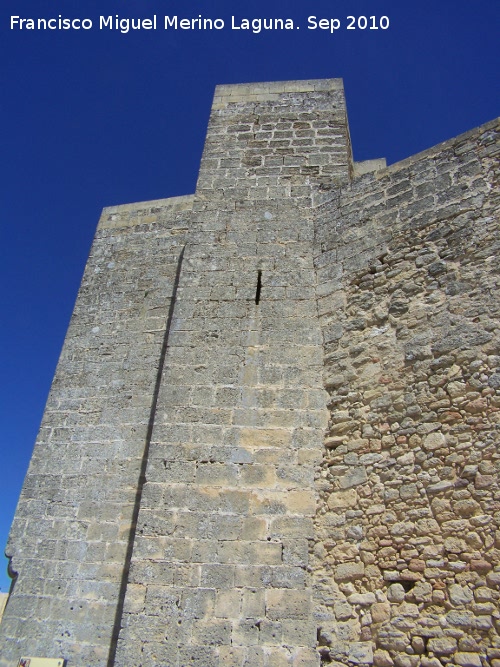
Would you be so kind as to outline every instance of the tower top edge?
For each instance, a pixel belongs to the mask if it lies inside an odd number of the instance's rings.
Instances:
[[[107,206],[102,209],[102,213],[107,215],[115,213],[132,212],[150,209],[151,207],[155,207],[183,209],[191,209],[195,196],[194,194],[175,196],[154,200],[148,200],[123,204]]]
[[[340,77],[331,79],[315,79],[250,83],[236,84],[222,84],[216,86],[214,97],[214,106],[224,105],[232,102],[251,101],[265,101],[277,95],[287,93],[304,93],[339,90],[343,90],[343,81]]]

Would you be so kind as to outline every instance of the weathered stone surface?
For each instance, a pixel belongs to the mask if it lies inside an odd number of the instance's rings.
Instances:
[[[478,653],[466,652],[457,652],[454,657],[454,662],[462,667],[482,667],[481,657]]]
[[[489,219],[484,256],[493,261],[498,223],[487,202],[489,159],[479,158],[473,141],[466,140],[459,152],[482,178],[483,197],[475,212],[436,214],[435,204],[444,205],[453,183],[446,163],[459,155],[449,151],[437,170],[427,156],[409,163],[403,174],[389,170],[382,200],[377,179],[360,187],[341,188],[340,197],[331,209],[334,220],[346,222],[331,241],[327,220],[319,226],[318,242],[335,252],[335,265],[343,264],[334,293],[322,290],[320,315],[326,332],[332,312],[339,328],[336,339],[325,337],[325,375],[344,378],[342,383],[326,387],[331,397],[331,424],[337,414],[349,415],[351,438],[337,443],[333,453],[335,469],[325,456],[325,498],[340,488],[334,469],[345,477],[364,464],[367,480],[356,487],[358,502],[348,507],[327,507],[316,518],[317,529],[327,534],[329,511],[336,513],[335,541],[347,538],[352,524],[362,523],[363,535],[360,557],[366,568],[363,581],[352,580],[364,593],[380,591],[378,599],[363,616],[361,606],[354,610],[362,628],[359,636],[370,637],[385,663],[388,656],[395,665],[419,664],[423,667],[442,667],[441,662],[455,665],[454,656],[466,652],[486,655],[493,641],[488,635],[498,624],[498,586],[493,569],[498,561],[499,540],[485,526],[498,530],[496,516],[488,520],[486,507],[498,507],[498,484],[497,377],[499,368],[498,335],[492,333],[498,326],[497,280],[477,253],[470,254],[473,219]],[[367,185],[373,202],[363,216],[358,216],[356,197],[367,197]],[[483,288],[475,292],[471,281],[473,270],[492,291],[485,301]],[[367,214],[374,241],[365,240]],[[491,319],[491,326],[483,327],[477,314]],[[323,568],[335,578],[335,563]],[[476,646],[464,643],[474,635]],[[435,646],[435,657],[425,655]],[[323,256],[318,247],[318,267]],[[465,269],[470,260],[475,269]]]
[[[379,649],[374,652],[373,659],[373,664],[377,667],[393,667],[394,663],[391,657],[389,651]]]
[[[449,655],[454,653],[457,649],[457,643],[456,639],[449,637],[443,637],[441,638],[433,638],[429,639],[428,644],[428,650],[432,651],[438,655]]]
[[[327,502],[330,509],[350,507],[356,506],[358,499],[357,492],[353,489],[349,489],[351,490],[335,492],[330,495]]]
[[[487,575],[486,580],[489,586],[496,588],[500,587],[500,572],[494,571],[496,572],[489,572]]]
[[[434,657],[431,658],[423,656],[421,659],[421,667],[441,667],[442,665],[441,661],[438,658]]]
[[[348,603],[355,605],[362,605],[362,606],[375,604],[376,598],[374,593],[365,593],[363,594],[353,594],[348,597]]]
[[[401,584],[397,583],[393,583],[388,587],[387,592],[387,596],[390,602],[402,602],[405,598],[405,590]]]
[[[423,446],[427,451],[431,451],[445,446],[446,441],[444,435],[440,432],[433,432],[426,436],[423,441]]]
[[[375,664],[379,667],[479,667],[478,655],[493,663],[497,656],[500,528],[498,500],[500,380],[498,284],[498,125],[496,121],[388,168],[353,164],[341,81],[331,80],[218,87],[195,195],[116,207],[103,212],[7,548],[18,578],[1,627],[2,667],[17,664],[19,654],[63,654],[71,665],[129,667],[134,664],[305,667]]]
[[[465,605],[469,604],[473,601],[474,595],[470,588],[461,586],[459,585],[453,584],[448,589],[450,600],[453,604],[458,605]]]
[[[391,607],[389,603],[385,602],[386,603],[378,603],[374,604],[371,608],[371,613],[372,619],[374,623],[382,623],[390,618],[391,611]]]
[[[373,664],[373,651],[371,643],[367,642],[356,642],[350,645],[348,659],[352,662],[356,664]]]
[[[350,581],[358,579],[363,577],[365,568],[363,563],[351,562],[338,565],[335,571],[335,576],[338,581]]]
[[[397,667],[416,667],[420,664],[420,660],[418,656],[410,655],[404,655],[400,654],[395,656],[394,663]]]

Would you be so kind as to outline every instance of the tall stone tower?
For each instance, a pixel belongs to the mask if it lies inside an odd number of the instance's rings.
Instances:
[[[0,629],[1,667],[14,667],[22,656],[66,659],[68,667],[264,667],[374,664],[378,667],[500,667],[500,497],[499,488],[500,342],[498,280],[498,124],[491,123],[387,169],[383,160],[353,163],[341,80],[218,86],[215,96],[195,195],[104,209],[98,228],[7,547],[15,582]]]

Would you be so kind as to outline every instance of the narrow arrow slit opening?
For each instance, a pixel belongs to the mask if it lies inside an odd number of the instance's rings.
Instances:
[[[258,305],[260,301],[261,290],[262,284],[262,271],[260,270],[258,271],[257,284],[255,297],[255,301],[256,305]]]

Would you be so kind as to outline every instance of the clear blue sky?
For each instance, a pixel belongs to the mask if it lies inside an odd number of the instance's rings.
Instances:
[[[214,87],[219,83],[343,77],[345,85],[355,160],[384,157],[393,163],[500,115],[499,51],[500,7],[498,0],[384,1],[260,0],[244,3],[200,0],[188,3],[149,0],[6,0],[0,9],[1,219],[1,270],[0,501],[0,545],[3,550],[99,215],[103,206],[193,193]],[[95,26],[91,30],[41,31],[10,29],[10,17],[57,18],[90,18]],[[124,18],[158,17],[158,30],[124,33],[99,28],[99,15],[117,15]],[[198,17],[223,18],[226,28],[218,31],[163,30],[163,16]],[[299,30],[255,32],[231,29],[231,15],[239,26],[243,18],[291,18]],[[348,16],[389,17],[388,30],[346,30]],[[308,16],[341,19],[341,29],[335,32],[308,28]],[[4,566],[0,563],[0,591],[9,589]]]

